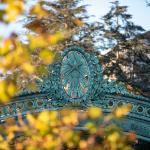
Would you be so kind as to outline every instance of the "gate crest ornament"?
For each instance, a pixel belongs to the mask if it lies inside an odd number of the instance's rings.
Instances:
[[[150,141],[150,98],[132,94],[133,93],[129,93],[125,86],[121,83],[117,83],[114,81],[109,82],[103,79],[102,68],[98,59],[95,54],[91,52],[87,52],[82,48],[74,46],[75,47],[66,48],[62,53],[61,61],[57,63],[48,66],[48,76],[43,79],[43,82],[37,81],[38,89],[35,93],[27,90],[23,90],[20,94],[13,98],[12,102],[6,105],[0,106],[0,121],[4,120],[10,117],[17,117],[17,114],[20,113],[25,116],[29,112],[39,112],[47,109],[51,110],[55,110],[64,108],[69,106],[73,107],[77,107],[79,109],[84,109],[88,107],[93,106],[101,107],[105,113],[109,112],[115,107],[121,104],[125,104],[129,103],[133,106],[131,111],[125,120],[116,123],[120,126],[126,131],[132,130],[136,132],[139,138]]]
[[[87,61],[86,60],[83,55],[79,52],[75,51],[69,51],[64,57],[62,61],[61,68],[61,74],[60,72],[61,77],[62,85],[66,93],[69,97],[74,99],[81,98],[85,96],[89,90],[90,82],[90,73]]]
[[[62,90],[63,92],[64,98],[69,100],[71,102],[78,103],[85,102],[85,104],[92,99],[98,87],[99,86],[94,86],[100,84],[100,82],[102,78],[102,72],[101,67],[97,58],[93,55],[85,52],[84,49],[76,47],[70,47],[72,48],[65,49],[63,53],[62,54],[62,60],[60,68],[60,78],[62,86],[61,92]]]
[[[51,70],[51,74],[47,80],[47,77],[41,85],[39,82],[40,91],[49,93],[51,95],[52,99],[57,99],[57,102],[60,101],[66,105],[70,105],[74,106],[76,105],[80,107],[87,107],[91,104],[91,100],[94,99],[95,94],[102,80],[102,69],[98,59],[97,58],[93,53],[88,53],[84,51],[84,49],[75,46],[65,49],[62,53],[62,58],[60,63],[54,64],[49,66],[49,70]]]

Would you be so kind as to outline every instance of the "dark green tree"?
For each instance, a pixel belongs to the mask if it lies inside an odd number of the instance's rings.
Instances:
[[[105,74],[110,77],[116,78],[121,81],[125,82],[135,88],[138,88],[146,92],[150,89],[149,85],[148,84],[150,79],[149,78],[148,71],[150,71],[149,65],[150,61],[148,57],[148,56],[150,45],[145,35],[145,30],[140,26],[136,25],[131,21],[132,17],[132,15],[128,14],[127,11],[128,6],[121,6],[118,1],[114,1],[116,2],[112,2],[112,5],[110,11],[102,18],[103,20],[103,33],[102,35],[103,39],[102,48],[105,50],[111,50],[104,57],[104,68],[105,66],[104,74]]]
[[[148,7],[149,5],[150,7],[150,0],[145,0],[145,1]]]

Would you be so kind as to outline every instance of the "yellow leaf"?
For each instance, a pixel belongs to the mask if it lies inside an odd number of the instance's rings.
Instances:
[[[7,8],[6,9],[7,19],[5,20],[12,22],[10,21],[14,21],[17,17],[23,10],[23,2],[20,0],[13,0],[15,1],[10,1],[8,4]]]
[[[56,111],[50,111],[49,114],[50,121],[56,121],[58,118],[58,112]]]
[[[41,134],[45,134],[47,131],[48,133],[49,127],[46,123],[42,122],[39,120],[37,120],[35,125],[36,129],[38,129],[39,130]]]
[[[69,111],[67,116],[64,116],[63,118],[63,122],[67,125],[74,125],[78,123],[78,117],[76,112],[74,111]]]
[[[36,14],[38,18],[42,18],[43,17],[48,16],[48,12],[41,7],[40,3],[37,3],[35,6],[34,5],[30,11],[30,14]]]
[[[49,123],[50,119],[49,116],[49,112],[47,111],[43,111],[45,112],[41,112],[38,117],[38,120],[45,123]]]
[[[5,81],[0,81],[0,100],[3,102],[7,102],[9,99],[9,97],[7,93],[6,92],[7,86]]]
[[[90,107],[92,108],[89,108],[87,113],[88,115],[91,119],[95,119],[100,118],[102,114],[102,110],[100,108],[94,107]]]
[[[118,132],[114,132],[107,137],[108,141],[112,143],[116,143],[120,138],[120,136]]]
[[[54,53],[51,51],[47,49],[43,50],[42,50],[39,55],[42,60],[44,64],[51,64],[53,62],[54,58]]]
[[[58,39],[59,40],[57,36],[53,35],[49,36],[49,39],[48,39],[50,43],[50,44],[54,45],[58,43]]]
[[[7,137],[7,139],[8,141],[13,139],[15,135],[14,134],[13,132],[10,132]]]
[[[74,135],[72,130],[66,130],[66,133],[64,137],[63,136],[63,140],[66,142],[69,142],[73,137]],[[64,132],[63,131],[63,133],[64,133]]]
[[[14,95],[16,92],[16,86],[12,83],[10,83],[9,85],[8,83],[7,90],[9,96],[14,96]]]
[[[78,26],[83,26],[85,24],[78,18],[77,18],[73,20],[74,24]]]
[[[52,35],[51,34],[48,38],[48,42],[49,40],[50,44],[54,45],[58,43],[58,42],[64,38],[64,36],[62,32],[57,32],[56,34]]]
[[[10,39],[7,39],[5,40],[4,41],[2,44],[2,47],[0,49],[0,55],[3,55],[9,52],[11,47],[12,43]]]
[[[12,125],[8,127],[10,128],[7,128],[8,133],[13,132],[19,131],[20,129],[18,125],[16,125],[16,123],[15,119],[11,118],[8,118],[7,123],[8,121],[9,125]],[[13,122],[13,126],[12,124]]]
[[[131,108],[131,105],[129,104],[127,105],[119,106],[115,111],[114,113],[117,118],[120,118],[128,114]]]
[[[32,125],[36,124],[36,119],[30,114],[28,114],[27,117],[27,119],[30,123]]]
[[[96,125],[94,123],[90,122],[89,122],[85,124],[85,128],[90,129],[88,130],[92,133],[95,133],[97,130]]]
[[[82,140],[81,140],[79,145],[80,147],[80,149],[87,149],[88,145],[86,141]]]
[[[16,143],[16,150],[22,150],[23,148],[23,144],[21,143]]]
[[[46,65],[41,65],[36,68],[36,73],[38,73],[40,75],[47,75],[48,73],[48,69],[44,66]]]
[[[30,43],[30,48],[33,49],[38,48],[42,48],[48,46],[47,40],[46,42],[44,35],[43,37],[42,35],[38,36],[28,35],[28,37],[30,42],[29,45]]]
[[[35,70],[34,66],[33,66],[29,63],[25,63],[21,66],[24,71],[29,74],[32,74]]]

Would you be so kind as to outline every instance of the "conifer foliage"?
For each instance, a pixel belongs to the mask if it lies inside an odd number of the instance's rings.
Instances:
[[[131,21],[132,17],[132,15],[128,14],[127,11],[128,6],[121,6],[118,1],[114,1],[116,2],[112,2],[112,5],[110,11],[104,16],[103,17],[103,33],[102,35],[103,41],[102,45],[104,50],[108,49],[111,51],[104,56],[104,59],[105,69],[104,73],[114,78],[114,77],[135,87],[137,87],[141,89],[146,92],[150,87],[148,86],[149,80],[148,72],[147,72],[150,68],[148,67],[150,62],[148,55],[150,47],[150,44],[148,40],[145,36],[145,30],[140,26],[136,25]]]

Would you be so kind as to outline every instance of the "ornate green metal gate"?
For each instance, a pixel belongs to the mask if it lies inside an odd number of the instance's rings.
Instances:
[[[51,64],[48,68],[49,74],[42,82],[38,81],[37,86],[38,84],[39,90],[33,93],[25,89],[21,94],[14,98],[12,102],[4,106],[0,106],[0,120],[4,120],[10,117],[16,117],[19,112],[24,115],[28,112],[39,112],[47,109],[50,110],[56,110],[64,108],[70,106],[78,107],[80,109],[86,108],[92,106],[97,106],[102,108],[106,113],[109,112],[118,105],[130,103],[132,105],[132,109],[126,119],[116,123],[120,126],[127,132],[131,130],[135,131],[140,138],[145,140],[150,141],[150,98],[145,97],[129,93],[123,84],[113,81],[109,82],[109,81],[103,79],[102,68],[96,56],[92,53],[85,52],[84,49],[77,47],[71,47],[64,50],[62,54],[62,59],[60,63]]]

